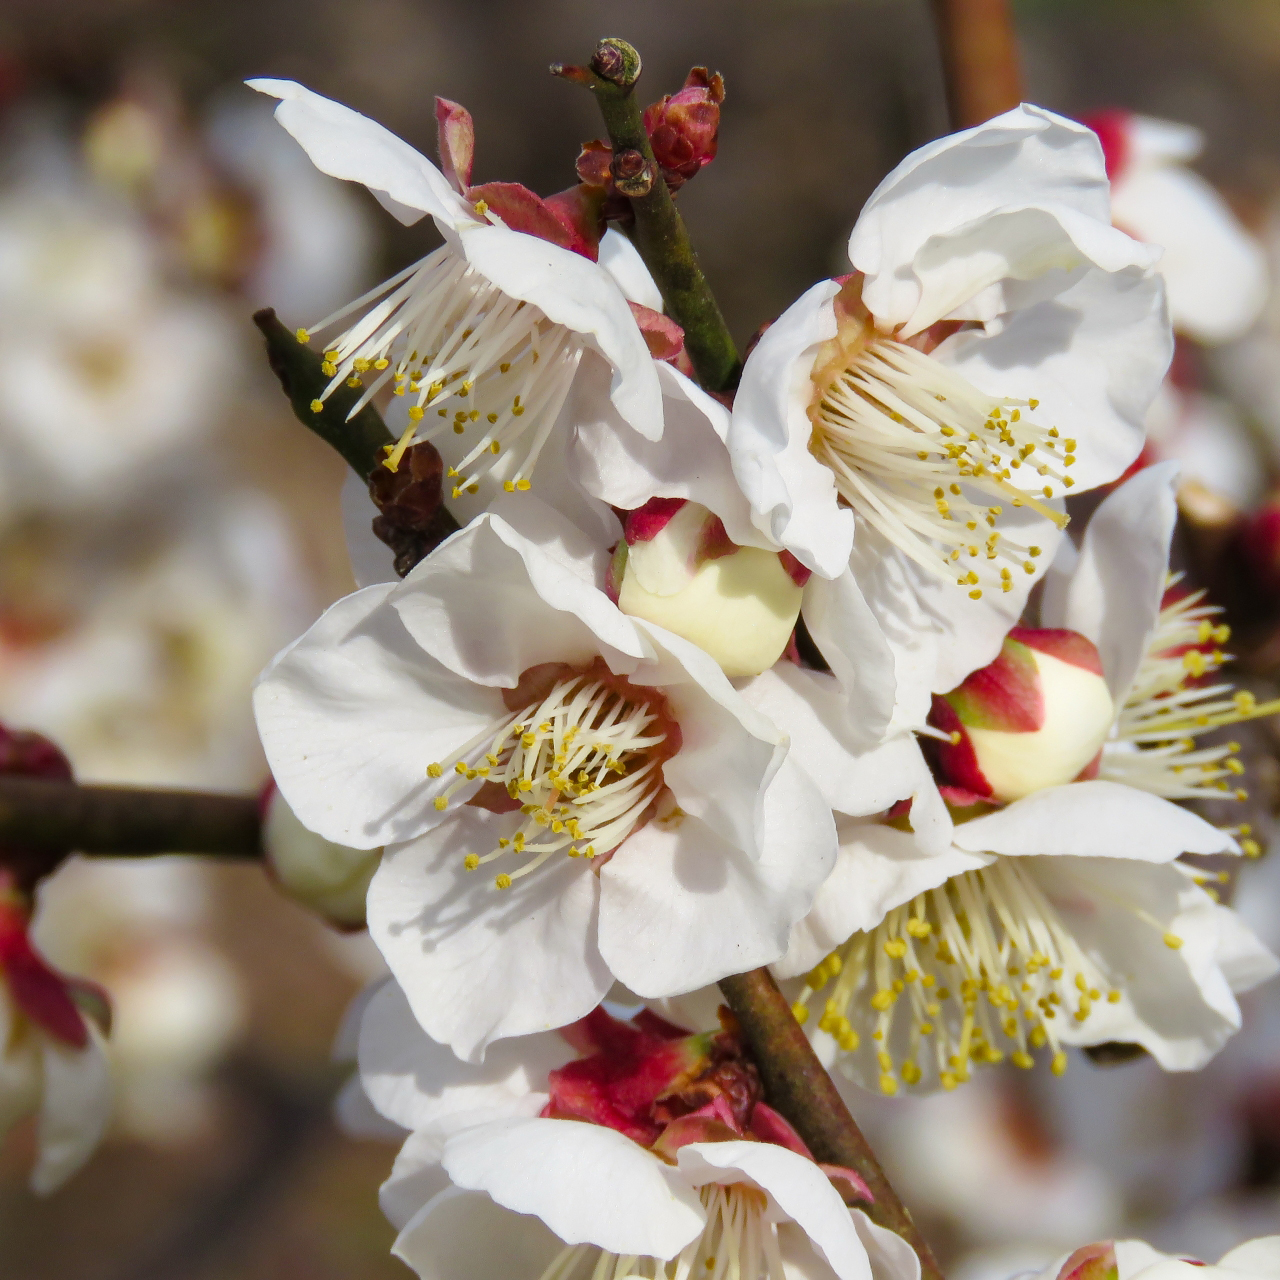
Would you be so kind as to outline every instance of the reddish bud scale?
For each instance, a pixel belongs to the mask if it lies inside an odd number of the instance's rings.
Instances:
[[[724,82],[719,73],[712,75],[704,67],[695,67],[689,74],[684,87],[676,95],[668,95],[644,111],[644,124],[656,159],[673,190],[698,173],[717,153],[720,110],[724,97]]]
[[[1280,494],[1273,493],[1249,518],[1241,534],[1242,550],[1258,585],[1269,593],[1280,593]]]

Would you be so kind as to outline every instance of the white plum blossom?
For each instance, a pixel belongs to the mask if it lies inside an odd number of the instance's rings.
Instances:
[[[387,846],[367,901],[371,932],[428,1032],[466,1058],[480,1058],[488,1041],[572,1022],[596,1005],[617,978],[642,996],[674,994],[778,958],[831,864],[835,841],[831,812],[802,769],[789,759],[784,732],[748,704],[709,657],[684,639],[620,612],[601,589],[608,554],[530,495],[509,499],[443,544],[401,583],[372,586],[339,602],[264,672],[254,696],[259,729],[277,786],[306,828],[353,849]]]
[[[1104,500],[1088,525],[1079,552],[1064,542],[1046,579],[1041,618],[1046,625],[1075,631],[1097,644],[1116,716],[1099,761],[1098,775],[1175,800],[1246,795],[1237,785],[1244,766],[1235,758],[1239,744],[1217,743],[1202,747],[1196,741],[1202,734],[1280,711],[1280,700],[1260,704],[1248,690],[1235,691],[1229,682],[1212,679],[1229,659],[1221,647],[1229,638],[1229,628],[1218,620],[1219,607],[1206,603],[1204,591],[1182,592],[1169,570],[1170,547],[1177,518],[1177,464],[1166,461],[1139,472]],[[1244,840],[1245,852],[1257,853],[1256,842]]]
[[[1118,1280],[1217,1280],[1271,1280],[1280,1275],[1280,1236],[1272,1235],[1247,1241],[1226,1252],[1214,1265],[1190,1257],[1162,1253],[1139,1239],[1109,1240],[1083,1246],[1043,1270],[1034,1280],[1104,1280],[1108,1275]]]
[[[434,164],[378,124],[291,81],[258,79],[249,86],[281,100],[275,115],[324,173],[366,185],[383,206],[407,226],[430,214],[446,241],[443,246],[299,336],[336,329],[325,341],[325,369],[332,381],[317,403],[343,382],[366,387],[352,413],[383,389],[395,392],[407,409],[399,443],[386,461],[393,469],[409,444],[431,439],[442,452],[463,519],[486,507],[495,493],[529,490],[538,461],[554,436],[570,436],[573,423],[561,416],[578,380],[592,372],[603,373],[603,390],[629,428],[652,441],[663,436],[661,397],[653,360],[623,292],[605,266],[558,244],[507,226],[483,201],[469,202]],[[557,453],[572,442],[563,439],[550,448],[538,484],[556,483]],[[453,175],[465,191],[470,173]]]
[[[1062,497],[1118,477],[1142,447],[1142,420],[1171,355],[1161,282],[1151,269],[1158,253],[1112,228],[1102,151],[1090,130],[1027,104],[980,126],[928,144],[904,160],[873,192],[849,239],[852,277],[816,284],[767,330],[746,364],[727,437],[734,469],[759,531],[792,553],[837,595],[861,594],[875,613],[899,661],[899,723],[909,728],[922,722],[930,693],[945,690],[993,656],[1057,544]]]
[[[1115,1041],[1140,1044],[1167,1070],[1198,1070],[1241,1026],[1235,995],[1270,977],[1279,965],[1236,915],[1199,887],[1195,870],[1176,861],[1181,854],[1236,852],[1232,838],[1170,802],[1115,782],[1094,780],[1047,788],[994,811],[956,822],[947,851],[930,856],[911,833],[880,822],[841,820],[838,862],[776,973],[806,976],[795,1000],[799,1015],[817,1014],[813,1037],[821,1055],[860,1082],[894,1094],[900,1087],[951,1088],[968,1078],[970,1065],[1002,1061],[1030,1068],[1033,1050],[1046,1046],[1058,1074],[1067,1067],[1064,1047]]]
[[[1121,111],[1107,111],[1085,119],[1102,140],[1111,186],[1111,205],[1113,224],[1139,239],[1164,250],[1156,267],[1165,280],[1170,317],[1175,330],[1207,345],[1228,342],[1243,335],[1260,316],[1268,295],[1268,272],[1265,253],[1212,186],[1188,166],[1200,156],[1205,142],[1201,131],[1193,126]]]
[[[361,1083],[379,1113],[412,1131],[381,1194],[383,1209],[401,1232],[393,1251],[422,1277],[528,1274],[528,1280],[570,1280],[587,1275],[677,1280],[696,1275],[731,1280],[781,1280],[798,1272],[822,1280],[916,1280],[920,1264],[903,1239],[873,1224],[861,1209],[847,1207],[831,1181],[850,1174],[815,1164],[787,1124],[759,1102],[729,1103],[724,1095],[676,1120],[650,1109],[668,1083],[678,1087],[698,1075],[710,1039],[660,1025],[649,1034],[597,1012],[564,1035],[543,1033],[501,1043],[481,1066],[462,1063],[422,1033],[394,981],[375,990],[362,1011],[359,1039]],[[577,1080],[557,1080],[558,1073],[586,1052],[593,1055]],[[666,1063],[666,1070],[628,1078],[629,1070],[642,1061]],[[619,1036],[628,1044],[614,1078],[609,1065]],[[770,1138],[761,1138],[755,1112],[768,1117]]]

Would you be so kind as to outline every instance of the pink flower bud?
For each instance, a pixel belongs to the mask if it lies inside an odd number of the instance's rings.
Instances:
[[[944,781],[979,797],[1007,804],[1035,791],[1076,780],[1094,764],[1113,722],[1114,710],[1095,645],[1084,637],[1067,630],[1015,628],[1008,634],[997,658],[946,695],[934,697],[930,723],[952,736],[950,743],[936,744],[935,759]]]
[[[648,620],[695,643],[713,657],[731,678],[756,675],[772,666],[785,651],[798,617],[807,572],[789,555],[733,544],[719,518],[697,503],[658,497],[628,516],[625,535],[609,571],[622,612]]]
[[[675,189],[693,176],[716,156],[721,103],[724,99],[724,83],[720,73],[710,74],[705,67],[695,67],[691,71],[682,90],[648,107],[644,114],[644,125],[649,135],[655,158],[662,169],[669,186]]]

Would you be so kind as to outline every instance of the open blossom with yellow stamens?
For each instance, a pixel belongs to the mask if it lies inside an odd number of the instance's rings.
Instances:
[[[368,895],[369,929],[427,1032],[466,1058],[479,1058],[488,1042],[572,1021],[600,1002],[616,979],[645,997],[672,994],[778,958],[835,857],[835,823],[817,788],[789,756],[786,734],[740,695],[712,659],[685,639],[619,611],[602,590],[608,553],[531,495],[512,496],[446,542],[401,582],[372,586],[338,603],[263,674],[254,696],[259,729],[279,790],[308,829],[349,848],[386,848]]]
[[[1027,105],[932,143],[908,156],[878,187],[860,214],[849,241],[850,278],[818,282],[768,328],[746,362],[726,437],[734,471],[757,528],[823,580],[849,578],[873,613],[891,622],[884,629],[904,671],[918,672],[922,687],[907,719],[920,723],[930,694],[945,691],[992,658],[1054,554],[1063,524],[1062,498],[1116,479],[1140,452],[1146,413],[1173,351],[1154,251],[1111,227],[1103,153],[1090,130],[1039,108]]]
[[[251,86],[281,99],[276,115],[323,172],[365,185],[406,225],[429,213],[446,239],[443,246],[316,325],[298,330],[298,340],[320,344],[330,382],[316,404],[341,385],[365,389],[351,412],[383,393],[400,409],[400,437],[384,463],[394,471],[409,444],[432,439],[448,463],[454,499],[466,494],[526,491],[577,377],[596,362],[608,371],[606,395],[626,426],[652,441],[662,436],[660,390],[647,345],[620,288],[596,259],[595,244],[552,215],[551,204],[508,184],[498,184],[509,223],[470,185],[470,118],[455,104],[440,103],[441,151],[449,177],[401,140],[364,116],[288,81],[255,80]],[[465,117],[467,147],[457,149],[458,117]]]
[[[1112,782],[1084,781],[1039,791],[991,813],[971,796],[954,827],[950,849],[929,857],[911,832],[877,822],[843,822],[838,863],[777,972],[802,977],[794,1008],[823,1054],[859,1082],[890,1094],[906,1089],[954,1088],[978,1065],[1006,1062],[1028,1068],[1042,1051],[1058,1074],[1067,1067],[1066,1047],[1116,1041],[1141,1044],[1169,1071],[1202,1067],[1241,1024],[1232,992],[1248,990],[1280,967],[1236,915],[1198,886],[1195,872],[1175,861],[1181,853],[1234,850],[1232,839],[1169,801]]]
[[[1079,554],[1064,549],[1046,581],[1044,615],[1058,625],[1069,626],[1088,635],[1100,649],[1116,715],[1099,762],[1098,775],[1173,800],[1200,798],[1245,798],[1238,744],[1216,740],[1201,744],[1200,737],[1251,719],[1280,713],[1280,700],[1262,703],[1218,676],[1231,656],[1222,649],[1231,634],[1219,611],[1200,591],[1185,591],[1167,569],[1175,518],[1177,463],[1161,463],[1135,475],[1100,504],[1087,530]],[[1260,847],[1244,832],[1243,851],[1256,856]]]
[[[359,1038],[360,1084],[381,1115],[411,1131],[379,1199],[400,1234],[393,1251],[421,1276],[433,1280],[506,1273],[527,1280],[786,1280],[799,1274],[814,1280],[914,1280],[920,1264],[901,1238],[873,1224],[864,1209],[870,1193],[853,1171],[817,1163],[789,1124],[762,1100],[758,1074],[732,1025],[693,1035],[647,1012],[623,1023],[599,1008],[560,1033],[544,1032],[496,1045],[483,1064],[461,1064],[419,1030],[400,990],[390,981],[375,992],[364,1005]]]

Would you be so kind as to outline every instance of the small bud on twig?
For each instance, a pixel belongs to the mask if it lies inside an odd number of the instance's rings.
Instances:
[[[602,79],[624,90],[633,87],[640,75],[642,68],[640,56],[633,46],[625,41],[615,38],[605,38],[599,44],[590,62],[590,68]]]
[[[610,168],[617,190],[622,194],[630,198],[647,195],[652,188],[656,174],[656,166],[645,158],[639,150],[630,149],[619,151],[613,158]]]

